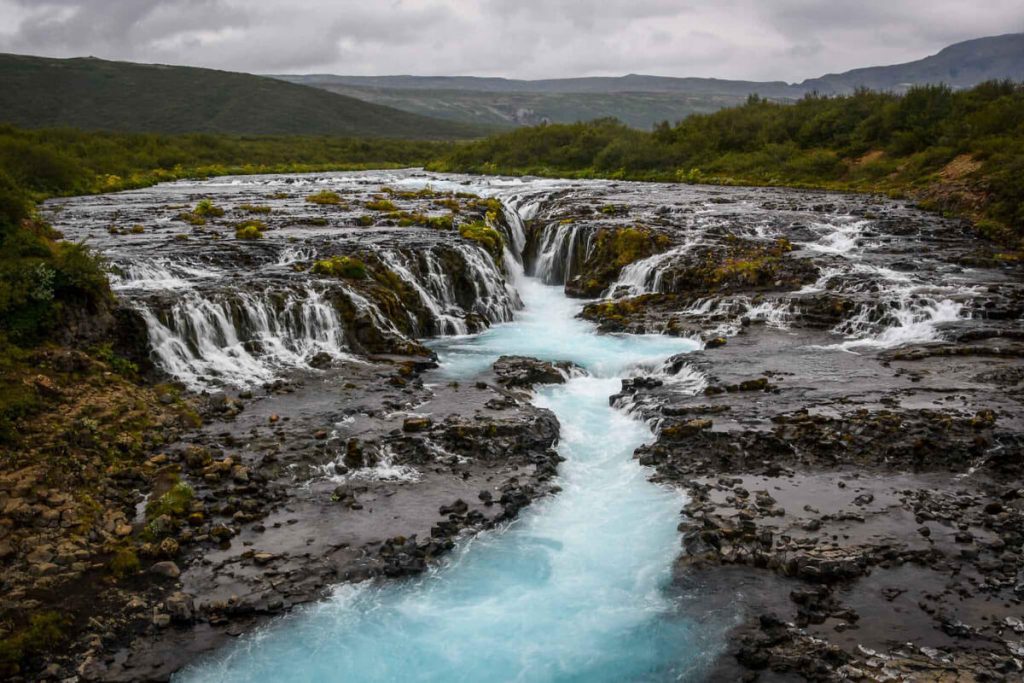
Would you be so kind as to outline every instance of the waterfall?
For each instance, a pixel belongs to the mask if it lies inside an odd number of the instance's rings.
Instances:
[[[554,223],[545,227],[541,235],[537,258],[532,270],[533,274],[546,284],[564,284],[575,274],[582,238],[582,251],[584,260],[590,253],[593,245],[594,230],[584,230],[581,226],[571,223]]]
[[[938,299],[914,296],[905,291],[897,290],[881,302],[861,304],[853,316],[839,324],[833,331],[851,338],[834,346],[845,351],[861,348],[887,349],[914,343],[935,341],[939,339],[938,326],[944,323],[954,322],[964,317],[964,305],[949,299]]]
[[[468,326],[465,320],[465,312],[458,307],[450,280],[438,263],[432,251],[423,252],[421,256],[426,270],[425,285],[420,283],[420,277],[412,272],[414,258],[404,253],[387,250],[377,254],[381,261],[416,293],[422,304],[430,314],[429,329],[420,331],[430,335],[460,335],[469,333]],[[418,328],[418,324],[410,311],[410,319]]]
[[[218,271],[185,261],[173,261],[164,257],[143,261],[115,262],[110,277],[112,287],[115,291],[128,290],[153,291],[193,289],[196,280],[216,278],[223,275]]]
[[[687,241],[669,250],[634,262],[624,267],[616,281],[608,288],[607,295],[611,297],[636,296],[642,294],[663,292],[665,269],[672,264],[674,259],[687,253],[698,244],[698,240],[688,236]]]
[[[164,370],[193,389],[199,390],[211,385],[249,386],[272,380],[278,370],[286,368],[308,368],[313,355],[324,353],[335,359],[346,358],[343,329],[334,307],[324,301],[318,290],[308,287],[298,291],[223,294],[208,297],[191,293],[164,310],[155,311],[149,306],[141,306],[140,312],[147,325],[153,355]]]
[[[490,256],[482,247],[463,243],[452,246],[462,258],[467,276],[474,291],[473,311],[490,322],[504,322],[511,321],[516,310],[522,307],[522,303],[515,288],[498,270]]]

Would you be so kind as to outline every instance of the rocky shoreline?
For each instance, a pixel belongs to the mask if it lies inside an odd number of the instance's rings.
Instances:
[[[655,481],[684,489],[690,501],[679,517],[683,543],[671,588],[686,613],[701,615],[728,634],[713,680],[1015,680],[1024,670],[1024,373],[1024,288],[1017,263],[1006,263],[965,224],[927,216],[900,202],[822,193],[548,181],[503,195],[505,204],[473,195],[466,178],[426,177],[422,181],[467,188],[418,190],[384,186],[408,178],[349,179],[337,192],[272,179],[213,188],[198,184],[71,202],[54,219],[74,239],[104,233],[128,305],[119,315],[118,350],[96,351],[96,329],[82,334],[84,352],[47,351],[24,385],[57,407],[22,426],[34,442],[0,473],[0,557],[4,570],[3,633],[31,667],[7,673],[15,680],[165,680],[185,664],[291,609],[325,597],[338,583],[411,577],[439,562],[461,536],[505,524],[535,499],[556,492],[558,420],[530,403],[529,388],[583,372],[572,365],[507,355],[470,383],[445,380],[422,337],[476,331],[509,318],[519,304],[505,279],[515,267],[588,300],[580,313],[603,333],[661,333],[700,339],[703,350],[639,368],[610,401],[653,425],[657,439],[635,453]],[[274,239],[230,238],[239,220]],[[195,201],[208,193],[223,215],[203,215]],[[31,463],[63,456],[50,470]]]

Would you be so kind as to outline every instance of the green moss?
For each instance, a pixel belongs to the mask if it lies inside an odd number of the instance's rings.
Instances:
[[[449,215],[433,216],[427,218],[426,222],[426,226],[438,230],[451,230],[454,226],[454,214]]]
[[[367,277],[367,270],[365,264],[360,260],[356,258],[348,256],[333,256],[332,258],[316,261],[310,271],[315,274],[350,279],[363,279]]]
[[[255,205],[246,203],[238,206],[239,210],[247,213],[264,215],[269,214],[273,211],[270,206],[262,205]]]
[[[189,212],[184,212],[176,216],[177,219],[195,226],[205,226],[207,221],[203,216]]]
[[[323,190],[323,191],[307,196],[306,201],[310,203],[321,205],[341,205],[341,197],[335,192],[327,190]]]
[[[403,191],[388,187],[384,187],[381,191],[393,197],[403,199],[417,199],[432,198],[438,195],[432,188],[428,187],[415,191]]]
[[[375,221],[373,217],[368,214],[366,214],[359,217],[356,222],[360,226],[364,227],[368,227],[374,225]]]
[[[396,206],[391,200],[380,198],[366,202],[365,207],[369,210],[383,212],[394,212],[398,210]]]
[[[489,253],[496,263],[501,263],[504,242],[499,232],[482,221],[475,222],[461,225],[459,229],[460,236],[464,238],[475,242],[481,245]]]
[[[204,199],[197,204],[192,213],[195,215],[207,218],[212,217],[222,217],[225,213],[223,209],[213,204],[212,200]]]
[[[155,519],[165,514],[173,518],[181,518],[189,511],[194,495],[193,489],[185,482],[178,481],[165,493],[157,499],[149,501],[146,506],[146,517],[150,520]]]
[[[459,201],[453,197],[444,197],[446,198],[435,199],[434,204],[439,207],[447,209],[453,213],[458,213],[461,209],[461,205]]]
[[[139,224],[135,224],[130,229],[130,233],[135,234],[141,234],[145,232],[145,227]]]
[[[236,226],[235,236],[237,239],[248,240],[262,239],[263,233],[267,226],[263,221],[256,219],[251,219],[238,223]]]

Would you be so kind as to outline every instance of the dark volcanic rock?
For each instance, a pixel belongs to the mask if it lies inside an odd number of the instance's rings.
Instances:
[[[563,384],[571,374],[581,372],[581,368],[573,363],[566,361],[549,362],[522,356],[501,356],[493,365],[493,369],[498,378],[498,382],[508,387],[529,388],[536,384]]]

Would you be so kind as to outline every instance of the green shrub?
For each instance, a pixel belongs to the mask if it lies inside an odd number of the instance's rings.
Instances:
[[[224,209],[214,205],[212,201],[208,199],[203,199],[197,204],[192,213],[197,216],[208,217],[222,217],[225,213]]]
[[[123,578],[137,573],[140,569],[140,561],[136,553],[130,548],[120,548],[114,555],[109,562],[108,567],[111,573],[118,578]]]
[[[145,510],[147,520],[153,520],[165,514],[173,518],[181,518],[189,512],[194,495],[193,489],[185,482],[177,481],[170,489],[157,499],[148,501]]]

